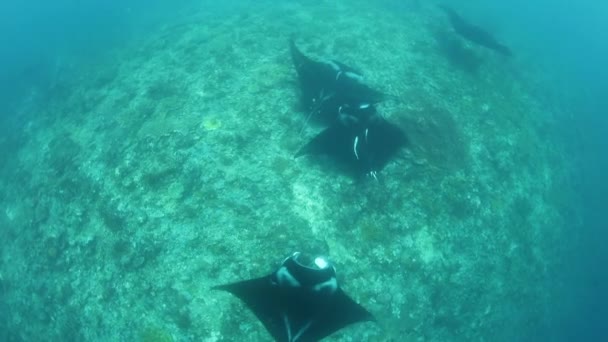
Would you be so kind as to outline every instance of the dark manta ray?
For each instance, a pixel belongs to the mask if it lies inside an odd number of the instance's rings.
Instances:
[[[342,63],[335,61],[320,62],[305,56],[298,48],[292,39],[290,45],[291,56],[298,76],[301,90],[301,100],[304,107],[309,111],[309,116],[318,115],[321,120],[327,123],[332,122],[338,114],[339,107],[343,105],[356,106],[364,104],[374,104],[380,102],[383,98],[383,94],[362,83],[363,77],[360,72]]]
[[[448,15],[452,26],[457,33],[464,38],[472,42],[490,49],[494,50],[507,56],[513,55],[508,47],[499,43],[491,34],[479,27],[469,23],[466,21],[451,8],[445,5],[439,5],[439,7],[445,11]]]
[[[242,300],[263,324],[277,342],[307,342],[318,341],[352,323],[375,320],[369,312],[346,295],[338,285],[335,270],[324,258],[318,257],[313,260],[300,253],[296,253],[285,259],[279,269],[273,273],[263,277],[215,287],[214,289],[228,291]]]
[[[368,105],[364,105],[357,108],[347,108],[341,107],[339,117],[336,121],[301,148],[296,157],[304,155],[326,155],[339,163],[355,176],[366,174],[376,178],[376,173],[380,171],[389,161],[407,142],[406,136],[400,128],[390,123],[376,113],[375,107]]]

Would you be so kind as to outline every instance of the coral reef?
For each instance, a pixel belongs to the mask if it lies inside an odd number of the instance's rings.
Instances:
[[[0,149],[17,148],[17,156],[1,166],[0,197],[0,340],[97,341],[261,341],[270,338],[252,314],[230,296],[208,291],[212,285],[264,274],[296,249],[327,254],[335,261],[342,286],[376,316],[380,324],[366,323],[342,330],[328,341],[385,341],[520,340],[533,325],[541,323],[551,309],[551,292],[546,286],[560,265],[560,238],[571,213],[566,211],[569,165],[558,142],[548,141],[552,108],[525,91],[534,71],[522,64],[506,67],[501,59],[488,53],[480,64],[459,47],[438,47],[432,28],[438,14],[430,3],[407,13],[386,10],[367,1],[335,1],[318,3],[278,2],[249,11],[244,9],[160,29],[133,47],[117,51],[115,58],[82,70],[81,82],[69,82],[65,95],[46,104],[44,112],[18,140],[0,141]],[[337,172],[326,172],[305,159],[293,160],[293,154],[318,128],[309,126],[298,136],[306,118],[297,109],[296,77],[289,57],[287,41],[296,28],[300,45],[319,56],[335,56],[366,71],[366,81],[394,97],[379,109],[407,132],[413,144],[374,179],[357,182]],[[456,63],[464,63],[465,72],[445,61],[446,48]],[[521,69],[516,78],[509,68]]]

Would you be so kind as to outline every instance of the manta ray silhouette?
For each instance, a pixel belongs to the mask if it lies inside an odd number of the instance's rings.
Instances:
[[[300,253],[295,253],[283,261],[278,270],[267,276],[214,287],[214,289],[230,292],[244,302],[247,307],[253,312],[277,342],[309,342],[318,341],[351,324],[366,321],[373,321],[374,317],[363,307],[347,296],[337,283],[335,268],[323,257],[312,258]]]
[[[313,60],[303,54],[291,39],[290,46],[292,58],[299,80],[303,104],[310,112],[308,118],[316,116],[329,126],[306,144],[296,153],[295,157],[306,155],[324,155],[339,163],[347,171],[356,177],[366,174],[376,178],[376,173],[381,170],[407,141],[404,133],[397,126],[390,123],[377,113],[375,105],[383,99],[383,94],[371,88],[363,83],[361,73],[350,67],[337,61],[321,62]]]
[[[301,92],[301,101],[304,108],[309,111],[309,118],[313,117],[325,123],[332,123],[337,115],[340,106],[345,105],[356,107],[363,104],[374,104],[383,100],[383,94],[363,83],[363,75],[358,71],[340,62],[331,60],[326,62],[316,61],[304,55],[297,47],[294,41],[290,39],[290,50],[292,58],[299,80]]]
[[[323,155],[328,156],[339,163],[344,169],[355,177],[365,174],[376,178],[377,172],[381,171],[384,167],[397,152],[402,147],[406,144],[407,140],[405,135],[400,128],[392,124],[376,113],[375,107],[367,104],[356,108],[341,108],[338,120],[320,133],[298,151],[296,157],[304,155]]]
[[[446,5],[439,5],[440,8],[446,12],[449,17],[452,26],[457,33],[464,38],[474,43],[496,51],[506,56],[511,56],[512,54],[511,50],[506,46],[498,42],[491,34],[479,27],[468,22],[464,19],[454,10]]]

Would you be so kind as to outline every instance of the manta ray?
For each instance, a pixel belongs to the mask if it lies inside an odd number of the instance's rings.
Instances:
[[[390,123],[377,113],[376,106],[384,97],[382,93],[364,84],[362,74],[355,69],[337,61],[320,62],[312,59],[303,54],[291,39],[290,44],[291,55],[297,73],[301,91],[301,99],[306,109],[310,111],[307,120],[315,115],[328,126],[296,153],[295,158],[305,155],[329,157],[355,177],[366,175],[376,178],[377,174],[406,142],[406,137],[399,127]]]
[[[500,43],[489,33],[483,29],[468,22],[464,19],[454,10],[446,5],[439,5],[440,8],[446,12],[449,17],[452,26],[457,33],[464,38],[474,43],[496,51],[506,56],[511,56],[512,54],[511,50],[506,46]]]
[[[377,113],[375,107],[367,105],[354,108],[347,108],[341,107],[339,117],[332,125],[322,131],[296,153],[296,157],[304,155],[322,155],[330,157],[337,162],[348,172],[356,177],[366,175],[376,178],[378,173],[407,142],[406,136],[400,128],[389,122]]]
[[[294,41],[290,39],[290,50],[293,63],[297,73],[301,91],[301,102],[305,110],[309,111],[309,118],[315,116],[324,123],[331,123],[336,117],[340,106],[346,105],[355,107],[364,104],[375,104],[383,100],[384,96],[381,92],[375,90],[363,83],[363,74],[355,69],[335,60],[323,61],[316,61],[303,54],[297,47]]]
[[[375,320],[371,313],[348,296],[340,287],[337,281],[335,268],[323,257],[310,258],[304,254],[297,252],[285,259],[279,269],[268,275],[257,278],[214,287],[213,289],[226,291],[238,297],[256,316],[274,339],[278,342],[309,342],[318,341],[353,323]]]

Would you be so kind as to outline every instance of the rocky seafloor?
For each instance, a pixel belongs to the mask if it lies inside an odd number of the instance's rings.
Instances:
[[[335,263],[342,288],[376,316],[378,322],[353,325],[331,336],[327,341],[518,341],[551,317],[553,281],[562,261],[564,232],[571,229],[573,210],[568,205],[570,165],[553,130],[558,112],[541,96],[543,83],[522,55],[509,59],[466,43],[457,50],[443,14],[431,5],[409,12],[387,11],[371,5],[347,1],[315,6],[287,2],[169,25],[143,40],[113,52],[112,60],[82,68],[78,75],[50,89],[47,103],[36,108],[17,148],[2,140],[7,155],[0,184],[0,341],[267,341],[271,337],[248,309],[232,295],[210,290],[211,286],[270,273],[292,251],[327,254]],[[327,163],[313,158],[293,158],[294,152],[321,128],[305,123],[306,115],[298,109],[298,86],[286,43],[292,36],[310,56],[334,58],[363,70],[368,83],[393,96],[378,109],[406,132],[411,143],[374,179],[354,180]]]

